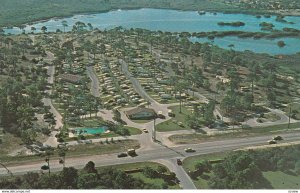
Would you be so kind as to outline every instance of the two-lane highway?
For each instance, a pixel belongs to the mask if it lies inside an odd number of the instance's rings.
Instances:
[[[68,167],[72,166],[76,168],[81,168],[89,161],[95,162],[96,166],[106,166],[120,164],[141,162],[148,161],[158,160],[162,159],[167,160],[175,158],[180,158],[197,155],[201,155],[220,152],[223,152],[237,149],[251,146],[267,144],[267,141],[271,139],[274,136],[270,135],[268,136],[264,136],[244,138],[239,138],[217,141],[201,143],[202,144],[186,145],[182,145],[170,148],[167,148],[163,146],[157,147],[156,149],[146,150],[137,150],[138,157],[117,158],[117,154],[100,155],[69,157],[66,160],[66,166]],[[39,171],[41,166],[45,164],[43,163],[45,162],[40,161],[33,163],[23,163],[22,165],[8,166],[10,171],[15,174],[20,174],[32,171]],[[281,135],[284,139],[282,143],[300,141],[300,132],[294,132]],[[62,169],[62,165],[58,164],[58,160],[51,160],[51,167],[52,171],[57,171]],[[191,147],[197,151],[194,153],[188,153],[184,152],[184,148]],[[0,168],[0,175],[4,175],[7,174],[5,169]]]

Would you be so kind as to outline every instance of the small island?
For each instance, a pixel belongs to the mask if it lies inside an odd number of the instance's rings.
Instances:
[[[238,22],[218,22],[218,25],[221,26],[227,26],[238,27],[245,26],[245,23],[240,21],[236,21]]]
[[[274,24],[265,22],[260,23],[259,25],[261,28],[261,30],[269,31],[273,30],[273,27],[275,27]]]
[[[286,46],[285,42],[283,41],[278,41],[277,44],[278,46],[282,48],[282,47]]]

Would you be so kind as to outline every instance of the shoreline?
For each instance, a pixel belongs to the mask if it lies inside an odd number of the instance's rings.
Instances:
[[[233,14],[237,14],[254,15],[252,16],[259,15],[267,15],[276,16],[280,15],[287,16],[300,17],[300,10],[294,10],[298,12],[297,13],[293,13],[293,11],[289,12],[288,10],[284,10],[284,13],[283,13],[279,11],[273,11],[275,12],[260,10],[238,10],[237,8],[231,9],[204,9],[200,10],[194,9],[187,9],[160,7],[161,8],[155,7],[134,7],[136,8],[128,7],[125,7],[121,8],[116,8],[104,10],[94,11],[76,11],[70,14],[63,15],[59,16],[55,16],[43,17],[26,22],[17,24],[10,24],[9,26],[1,25],[0,24],[0,28],[9,28],[18,27],[24,25],[29,26],[27,25],[32,25],[38,23],[47,22],[47,21],[60,19],[67,18],[71,18],[77,15],[86,15],[84,16],[96,14],[106,13],[119,10],[125,10],[123,11],[131,10],[150,9],[165,10],[186,11],[201,11],[213,13]]]

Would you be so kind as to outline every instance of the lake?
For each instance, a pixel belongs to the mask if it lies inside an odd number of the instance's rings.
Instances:
[[[274,29],[281,30],[286,27],[298,29],[300,30],[300,17],[294,16],[288,16],[283,18],[289,22],[293,22],[294,24],[280,22],[276,21],[276,16],[256,18],[256,15],[238,14],[206,13],[200,16],[197,11],[184,11],[157,9],[140,9],[136,10],[119,10],[96,14],[84,15],[76,15],[72,17],[57,19],[51,19],[47,21],[39,22],[32,25],[28,25],[25,29],[26,32],[31,32],[31,27],[33,26],[37,28],[36,32],[40,32],[41,27],[45,25],[48,29],[48,32],[54,32],[58,29],[63,30],[62,21],[66,20],[69,26],[65,29],[69,32],[77,21],[81,21],[85,23],[91,23],[94,28],[105,29],[109,29],[120,26],[128,29],[133,28],[142,28],[157,31],[184,32],[182,31],[191,32],[229,31],[237,30],[237,31],[260,32],[261,30],[259,24],[262,22],[274,23]],[[213,43],[225,49],[229,49],[228,45],[232,44],[235,46],[231,49],[234,49],[239,51],[248,50],[259,53],[278,54],[292,54],[300,52],[300,38],[281,38],[273,40],[259,39],[261,40],[254,40],[250,38],[224,37],[226,38],[216,38]],[[241,27],[223,26],[219,26],[217,22],[233,22],[240,21],[247,25]],[[19,28],[15,28],[11,29],[5,29],[5,33],[17,34],[22,32]],[[283,48],[279,48],[276,43],[281,40],[285,41],[287,45]],[[211,41],[205,38],[197,39],[196,38],[192,41],[209,42]]]

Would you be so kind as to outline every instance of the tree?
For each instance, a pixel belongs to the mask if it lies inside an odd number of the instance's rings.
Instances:
[[[33,33],[37,30],[36,29],[33,25],[31,28],[32,33]]]
[[[38,173],[28,172],[28,173],[22,176],[22,178],[24,182],[24,188],[33,189],[37,189],[38,187],[38,182],[40,177]]]
[[[211,100],[210,100],[208,104],[204,106],[204,112],[203,116],[205,121],[205,124],[208,125],[212,124],[214,121],[214,114],[213,114],[215,107],[215,102]]]
[[[87,26],[88,26],[90,31],[94,30],[93,29],[93,27],[91,23],[88,23]]]
[[[157,171],[157,172],[162,173],[166,173],[167,171],[166,167],[162,166],[158,166]]]
[[[37,188],[42,189],[61,189],[62,187],[62,183],[58,174],[53,174],[49,175],[42,175],[38,181],[37,184]]]
[[[96,173],[83,173],[85,174],[80,174],[78,178],[77,187],[77,188],[82,189],[95,189],[99,183],[98,181],[98,177]]]
[[[44,34],[47,30],[47,27],[46,26],[42,26],[41,29],[41,30]]]
[[[250,72],[248,76],[248,80],[251,81],[252,93],[253,99],[254,101],[254,82],[258,81],[259,80],[259,76],[258,75],[260,72],[260,67],[257,63],[253,62],[249,64],[251,65],[247,67],[249,68],[247,69],[250,69]]]
[[[68,27],[68,22],[65,20],[63,20],[62,23],[62,25],[64,29],[64,34],[65,32],[66,27]]]
[[[239,74],[237,68],[232,67],[232,69],[231,67],[228,71],[227,69],[227,76],[229,77],[230,81],[230,86],[231,92],[235,92],[234,91],[239,88],[239,84],[240,80]]]
[[[262,173],[255,163],[254,157],[247,152],[237,152],[229,155],[225,159],[222,163],[216,164],[213,168],[213,176],[209,179],[209,184],[211,188],[226,189],[246,189],[244,188],[251,189],[258,188],[263,179]]]
[[[187,89],[188,85],[189,85],[187,81],[181,80],[179,80],[175,86],[175,89],[178,93],[179,91],[179,97],[178,95],[180,102],[180,109],[179,113],[183,112],[182,111],[182,92]]]
[[[157,172],[153,169],[150,167],[145,167],[143,170],[143,174],[147,177],[151,178],[155,178],[157,176]]]
[[[86,24],[80,21],[77,21],[73,27],[73,29],[72,30],[78,33],[84,31],[86,27]]]
[[[246,93],[241,99],[241,105],[246,109],[250,109],[254,101],[253,99],[253,95],[249,93]]]
[[[269,91],[267,94],[267,98],[271,106],[274,106],[276,102],[276,95],[274,91]]]
[[[71,167],[65,167],[59,175],[62,181],[62,188],[69,189],[75,189],[77,188],[77,184],[78,172],[75,168]]]
[[[212,167],[210,163],[208,162],[210,161],[204,160],[203,160],[199,162],[195,165],[195,169],[201,172],[201,173],[208,172],[212,169]]]
[[[297,161],[295,165],[295,169],[294,167],[296,173],[299,175],[300,175],[300,161]]]
[[[85,166],[83,169],[85,172],[90,173],[97,173],[97,171],[95,167],[95,163],[91,161],[89,161]]]

